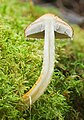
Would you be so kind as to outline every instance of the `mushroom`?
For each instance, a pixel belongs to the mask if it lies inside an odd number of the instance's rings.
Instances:
[[[54,68],[55,50],[55,37],[58,38],[71,38],[73,34],[73,31],[71,27],[66,23],[58,17],[53,15],[54,14],[46,14],[44,15],[39,18],[34,22],[28,26],[25,30],[25,36],[29,38],[44,38],[44,51],[43,64],[41,74],[37,81],[36,82],[33,86],[27,93],[23,95],[23,100],[29,105],[35,102],[44,92],[50,82],[51,77],[53,73]]]

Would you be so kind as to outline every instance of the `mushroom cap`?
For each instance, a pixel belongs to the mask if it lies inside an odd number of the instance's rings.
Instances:
[[[44,38],[45,30],[45,26],[49,21],[49,25],[51,21],[52,22],[54,26],[54,29],[56,38],[71,38],[73,35],[73,30],[72,29],[68,24],[58,17],[53,15],[54,14],[46,14],[42,16],[28,26],[25,30],[25,36],[29,38]]]

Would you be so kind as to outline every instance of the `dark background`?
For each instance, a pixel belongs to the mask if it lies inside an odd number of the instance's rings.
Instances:
[[[31,1],[35,4],[40,5],[46,6],[45,7],[49,5],[50,6],[54,6],[54,7],[59,9],[61,16],[71,23],[76,24],[78,24],[83,30],[84,28],[84,0],[29,0]]]

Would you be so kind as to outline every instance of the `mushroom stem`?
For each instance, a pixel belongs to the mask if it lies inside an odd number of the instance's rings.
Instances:
[[[44,92],[50,82],[50,79],[53,73],[54,67],[54,62],[55,50],[55,46],[54,42],[55,38],[54,31],[54,26],[52,21],[48,22],[50,21],[47,22],[46,20],[45,27],[45,34],[44,49],[44,54],[43,61],[43,65],[40,77],[38,79],[31,89],[25,94],[24,93],[23,99],[29,106],[30,104],[30,99],[29,99],[31,95],[31,99],[32,103],[31,104],[35,102]]]

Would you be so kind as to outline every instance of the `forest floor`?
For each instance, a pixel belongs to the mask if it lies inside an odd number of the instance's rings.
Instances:
[[[55,64],[53,76],[49,85],[47,89],[43,95],[31,106],[31,109],[27,108],[26,110],[23,110],[18,107],[21,102],[21,108],[24,108],[24,104],[20,101],[22,101],[22,95],[28,91],[33,85],[38,78],[40,74],[42,67],[43,52],[44,40],[38,40],[34,39],[32,40],[28,40],[24,36],[24,30],[29,24],[42,15],[46,13],[54,13],[55,15],[59,15],[59,11],[52,9],[48,9],[30,5],[29,2],[23,2],[19,0],[0,0],[0,85],[0,120],[55,120],[84,120],[84,30],[79,27],[80,26],[75,25],[71,25],[74,31],[74,33],[73,40],[67,39],[62,39],[64,40],[57,39],[55,43],[56,43],[55,51],[56,55],[55,60]]]

